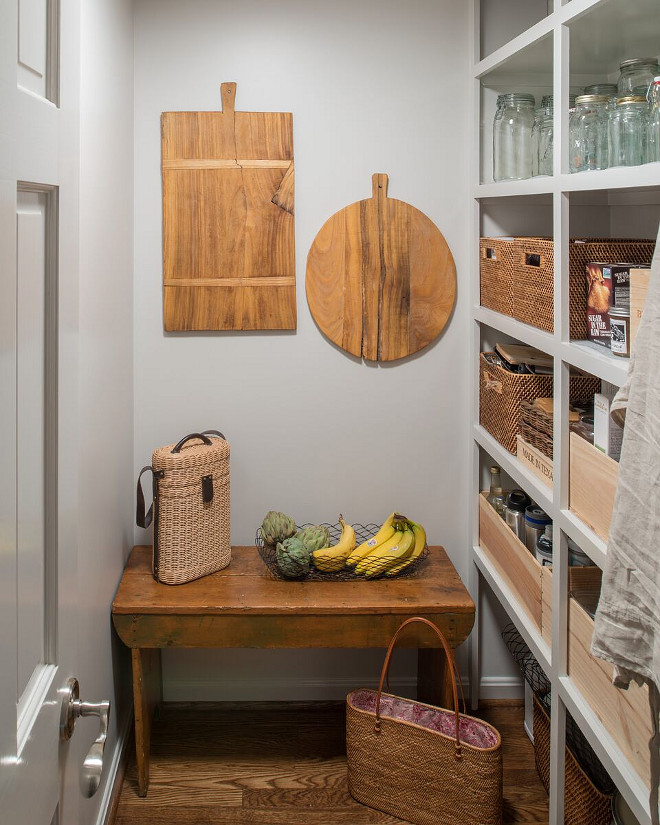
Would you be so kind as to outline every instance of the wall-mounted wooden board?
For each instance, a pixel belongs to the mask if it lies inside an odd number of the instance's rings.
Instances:
[[[319,231],[308,254],[306,277],[306,293],[311,312],[322,332],[333,342],[350,353],[370,360],[389,361],[398,359],[419,351],[433,341],[445,327],[454,305],[456,290],[456,275],[453,257],[441,232],[425,214],[405,202],[387,197],[388,175],[374,174],[372,180],[372,197],[352,204],[333,215]]]
[[[293,123],[291,113],[235,112],[236,83],[222,83],[222,112],[165,112],[161,116],[163,204],[163,299],[165,331],[296,329],[294,205]]]

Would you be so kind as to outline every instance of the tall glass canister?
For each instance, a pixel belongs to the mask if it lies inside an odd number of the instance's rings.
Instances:
[[[532,160],[533,156],[532,132],[535,112],[535,99],[533,95],[522,93],[512,93],[504,96],[500,109],[496,113],[493,125],[493,179],[497,181],[526,179],[532,176],[533,166]]]
[[[648,95],[648,99],[650,107],[647,131],[647,162],[660,162],[660,76],[656,76],[650,85]]]
[[[643,164],[646,159],[646,136],[648,120],[648,105],[646,99],[640,96],[627,96],[618,98],[616,108],[609,111],[608,122],[608,167],[625,166],[633,166]]]
[[[656,58],[636,58],[623,61],[620,65],[620,74],[617,85],[618,93],[619,97],[632,95],[636,87],[643,86],[647,89],[655,76],[660,75],[660,67]]]
[[[569,122],[569,168],[570,172],[605,169],[608,165],[608,112],[610,99],[608,95],[599,95],[591,94],[577,97],[576,108],[571,114]]]
[[[543,110],[543,114],[540,122],[538,142],[538,175],[553,175],[553,145],[554,121],[553,108],[548,107]]]

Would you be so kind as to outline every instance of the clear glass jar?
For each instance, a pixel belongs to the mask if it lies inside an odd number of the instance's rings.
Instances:
[[[569,121],[569,166],[570,172],[605,169],[608,164],[608,120],[609,96],[597,94],[578,96],[575,110],[571,115]]]
[[[495,181],[525,179],[532,176],[533,156],[532,130],[534,123],[534,113],[535,100],[533,95],[520,93],[506,94],[500,108],[496,113],[493,126],[493,177]]]
[[[603,83],[588,85],[584,89],[584,95],[604,95],[609,98],[617,96],[617,84]]]
[[[538,141],[538,175],[553,175],[553,132],[554,122],[553,109],[548,107],[544,110],[539,124]]]
[[[608,167],[625,166],[636,166],[645,162],[645,154],[648,117],[648,105],[645,98],[638,96],[618,97],[616,108],[610,111],[608,117]]]
[[[660,162],[660,76],[657,76],[650,85],[648,93],[649,110],[647,130],[646,162]]]
[[[623,61],[620,65],[620,74],[617,85],[619,97],[632,95],[636,86],[645,86],[647,89],[654,77],[660,74],[660,67],[656,58],[636,58]]]

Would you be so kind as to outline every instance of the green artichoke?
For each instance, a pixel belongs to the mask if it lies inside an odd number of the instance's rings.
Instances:
[[[323,526],[312,525],[301,530],[296,534],[296,538],[300,539],[310,553],[322,548],[329,546],[330,540],[330,534],[328,528]]]
[[[274,545],[294,535],[296,531],[296,526],[294,520],[282,513],[277,511],[269,511],[265,517],[262,524],[261,529],[262,536],[265,543],[270,545]]]
[[[304,543],[294,536],[289,538],[282,542],[277,544],[276,551],[277,561],[278,567],[283,576],[290,578],[296,578],[305,575],[309,571],[310,563],[310,553],[306,548]]]

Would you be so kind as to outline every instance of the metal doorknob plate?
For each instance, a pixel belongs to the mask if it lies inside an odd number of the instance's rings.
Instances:
[[[86,798],[94,795],[99,788],[102,771],[104,751],[107,737],[110,709],[110,701],[106,700],[96,703],[82,702],[79,698],[79,683],[75,677],[70,677],[66,684],[65,693],[62,703],[60,723],[60,735],[62,740],[67,741],[72,737],[76,721],[80,716],[99,716],[100,726],[99,734],[90,749],[83,763],[81,774],[81,791]]]

